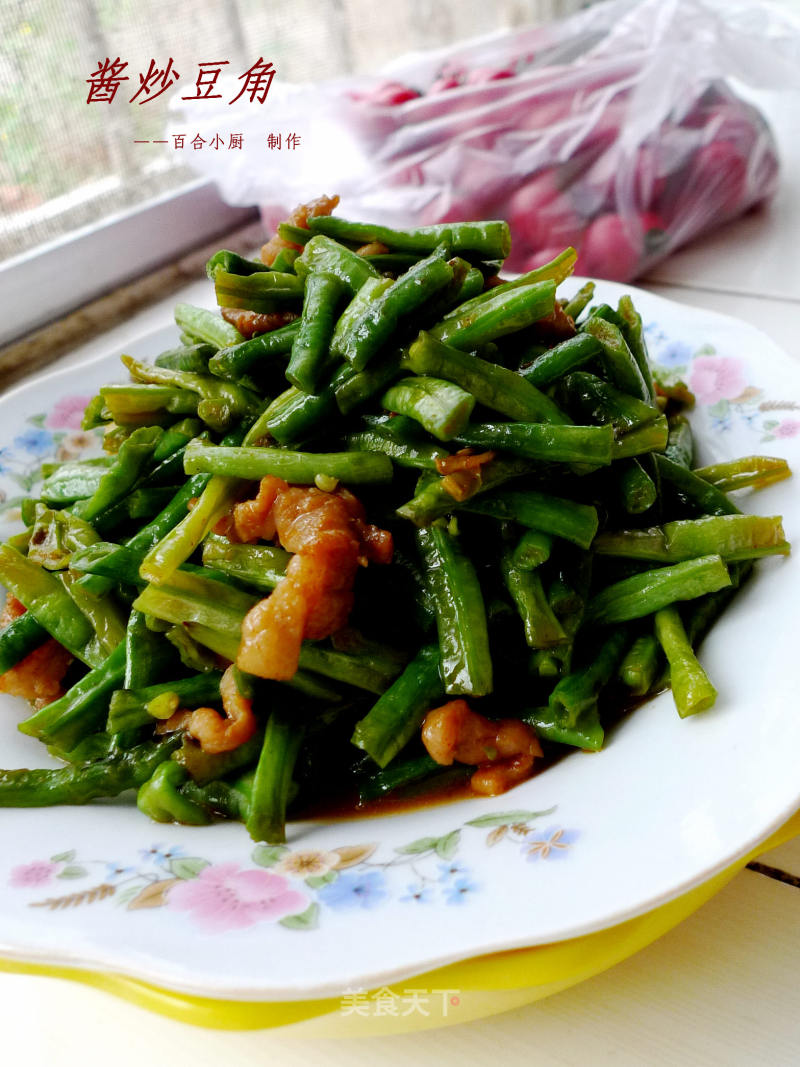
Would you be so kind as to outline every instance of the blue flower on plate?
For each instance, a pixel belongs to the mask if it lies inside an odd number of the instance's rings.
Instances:
[[[371,871],[342,874],[334,881],[323,886],[318,892],[318,899],[323,903],[334,908],[361,908],[370,909],[379,905],[387,896],[384,876],[381,871]]]
[[[49,431],[30,425],[24,432],[13,439],[13,443],[16,448],[24,451],[35,457],[41,457],[53,450],[53,440],[52,435]]]
[[[160,843],[156,843],[148,849],[140,849],[139,854],[143,860],[153,862],[161,866],[166,866],[171,860],[185,855],[185,850],[179,846],[166,846]]]
[[[668,342],[664,347],[659,349],[657,354],[656,361],[660,366],[669,367],[674,367],[686,365],[691,361],[693,350],[692,346],[686,342],[678,340],[674,340]]]
[[[445,895],[446,903],[450,905],[459,905],[464,903],[469,895],[477,890],[478,886],[465,877],[458,877],[445,888]]]
[[[13,455],[8,448],[0,448],[0,474],[5,473],[11,469],[9,461],[13,459]]]
[[[659,323],[654,320],[644,324],[644,332],[647,336],[651,344],[657,345],[667,341],[668,337]]]
[[[726,411],[723,415],[712,415],[711,420],[711,428],[716,432],[721,432],[728,431],[731,427],[731,421],[730,412]]]
[[[535,840],[527,839],[522,847],[522,851],[530,862],[539,859],[563,859],[568,856],[571,845],[577,840],[579,833],[574,830],[566,830],[560,827],[552,826],[544,830]]]
[[[465,866],[455,861],[451,861],[450,863],[439,863],[439,876],[438,880],[441,882],[447,882],[461,875],[468,875],[469,871]]]
[[[122,878],[128,875],[136,873],[136,868],[118,863],[110,862],[106,864],[106,871],[105,880],[109,881]]]
[[[401,902],[430,903],[433,898],[433,891],[431,887],[427,887],[420,883],[408,885],[406,895],[399,898]]]

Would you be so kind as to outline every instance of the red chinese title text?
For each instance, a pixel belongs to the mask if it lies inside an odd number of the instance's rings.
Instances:
[[[123,81],[131,81],[134,86],[137,82],[125,73],[129,62],[107,57],[98,63],[98,68],[86,81],[89,86],[86,104],[97,102],[112,103]],[[137,74],[138,86],[128,102],[141,105],[156,99],[175,84],[181,76],[174,66],[171,56],[163,68],[159,67],[155,60],[151,59],[146,72]],[[251,102],[264,103],[276,72],[271,61],[267,62],[261,57],[236,79],[242,83],[238,92],[227,104],[233,104],[243,96]],[[188,100],[222,99],[222,93],[215,91],[224,67],[231,65],[227,61],[198,62],[198,71],[192,87],[194,92],[182,95],[181,99]]]

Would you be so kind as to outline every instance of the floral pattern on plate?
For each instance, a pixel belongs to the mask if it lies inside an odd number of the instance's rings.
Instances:
[[[31,415],[26,420],[26,428],[12,438],[9,445],[0,448],[0,521],[11,523],[19,520],[19,505],[24,498],[33,494],[34,489],[41,481],[41,464],[83,459],[98,453],[103,434],[102,428],[87,433],[80,428],[83,412],[91,397],[84,394],[69,394],[58,400],[48,412]]]
[[[8,875],[8,886],[37,893],[29,906],[56,912],[106,901],[129,911],[162,908],[188,912],[193,922],[207,933],[223,933],[265,922],[277,922],[291,930],[315,929],[326,909],[352,911],[375,909],[393,899],[416,906],[438,903],[462,907],[482,887],[473,870],[458,859],[464,829],[485,832],[485,846],[492,849],[504,841],[528,860],[565,859],[579,834],[553,824],[540,832],[535,823],[557,809],[543,811],[513,810],[481,815],[440,836],[419,838],[394,849],[394,854],[381,859],[378,843],[347,845],[328,850],[295,849],[282,845],[257,845],[251,852],[249,868],[235,862],[213,863],[204,858],[186,855],[182,847],[157,845],[141,850],[134,864],[80,859],[75,849],[13,867]],[[72,891],[41,897],[42,889],[66,881],[91,882]]]
[[[716,347],[707,343],[695,347],[684,341],[672,339],[656,322],[650,322],[645,328],[651,359],[661,381],[671,385],[683,380],[694,394],[699,407],[705,408],[714,432],[730,431],[735,420],[742,422],[750,431],[759,435],[761,443],[800,435],[800,417],[783,416],[781,412],[800,412],[800,404],[796,400],[768,399],[763,391],[747,381],[747,366],[744,360],[735,356],[718,354]]]

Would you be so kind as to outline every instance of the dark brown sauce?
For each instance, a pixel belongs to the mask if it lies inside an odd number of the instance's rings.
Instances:
[[[387,795],[367,801],[360,801],[356,792],[308,805],[293,815],[293,819],[335,821],[355,820],[362,818],[402,814],[469,799],[481,800],[492,799],[473,792],[469,783],[474,767],[458,767],[444,772],[433,782],[429,779],[414,783]],[[606,742],[622,720],[639,707],[667,690],[668,686],[642,698],[630,697],[615,709],[606,709],[603,713]],[[519,786],[542,774],[568,756],[578,754],[595,756],[602,754],[560,745],[543,743],[545,756],[535,762],[533,774]],[[498,796],[512,796],[518,785]]]
[[[449,772],[445,771],[434,781],[426,780],[411,784],[390,794],[367,801],[360,801],[356,793],[327,801],[321,801],[306,807],[296,813],[295,818],[332,821],[402,814],[431,807],[449,804],[468,799],[480,800],[493,799],[474,792],[469,784],[474,767],[458,767]],[[538,760],[533,773],[528,781],[542,773],[568,753],[564,752],[550,758]],[[501,795],[511,795],[516,787]]]
[[[417,783],[415,789],[413,784],[395,792],[367,801],[360,801],[356,793],[329,801],[320,801],[303,809],[298,818],[329,821],[336,820],[348,820],[405,813],[436,805],[443,805],[476,796],[471,789],[469,781],[470,769],[464,769],[456,778],[454,774],[448,780],[431,783],[430,781]]]

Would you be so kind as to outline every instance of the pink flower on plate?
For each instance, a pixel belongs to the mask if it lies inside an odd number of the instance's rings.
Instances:
[[[57,401],[49,413],[45,421],[45,425],[50,428],[80,430],[84,410],[92,397],[85,395],[73,395],[64,397]]]
[[[733,357],[713,356],[698,356],[692,363],[690,382],[690,387],[700,404],[710,405],[722,399],[735,399],[747,388],[741,361]]]
[[[9,881],[10,886],[14,888],[32,888],[42,886],[50,882],[60,868],[60,864],[48,861],[36,861],[13,868],[10,874]]]
[[[210,932],[221,932],[248,927],[260,921],[274,921],[302,911],[308,906],[308,900],[304,894],[290,888],[285,878],[265,870],[242,870],[235,862],[208,866],[201,871],[197,878],[181,882],[170,891],[168,902],[170,907],[191,912],[198,923]]]
[[[792,419],[785,419],[771,431],[777,437],[792,437],[800,434],[800,420]]]

